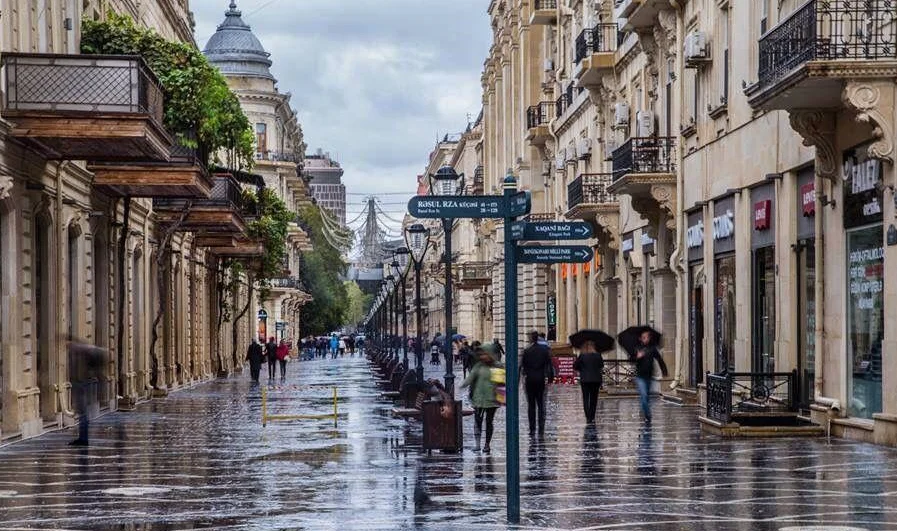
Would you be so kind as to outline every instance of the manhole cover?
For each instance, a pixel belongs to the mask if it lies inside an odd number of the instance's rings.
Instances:
[[[120,488],[112,488],[101,491],[106,494],[128,496],[139,496],[153,494],[159,494],[168,492],[172,489],[157,487],[124,487]]]

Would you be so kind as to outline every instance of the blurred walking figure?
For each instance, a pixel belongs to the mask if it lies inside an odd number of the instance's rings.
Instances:
[[[259,381],[261,365],[264,359],[264,353],[262,345],[259,343],[257,338],[253,337],[252,342],[248,349],[247,356],[250,366],[251,379],[254,384],[258,384]]]
[[[541,341],[539,333],[534,330],[529,333],[530,344],[524,351],[521,359],[520,370],[523,377],[528,407],[529,433],[532,438],[536,435],[536,420],[538,415],[538,432],[540,436],[544,436],[546,418],[545,401],[546,381],[551,381],[554,376],[554,369],[548,344]]]
[[[330,337],[329,344],[331,356],[332,359],[336,359],[338,352],[339,343],[340,341],[336,334],[335,334]]]
[[[338,353],[340,357],[344,357],[346,350],[347,346],[346,341],[344,337],[340,337],[338,341]]]
[[[614,339],[600,330],[586,329],[577,332],[569,337],[571,345],[580,352],[574,363],[574,369],[580,373],[580,380],[585,417],[588,424],[594,424],[599,393],[602,384],[604,363],[600,352],[611,350],[614,346]]]
[[[100,348],[83,341],[68,337],[69,370],[72,387],[71,393],[73,398],[75,411],[79,418],[78,438],[68,443],[73,446],[89,446],[89,407],[90,397],[96,395],[97,384],[103,377],[104,368],[106,364],[106,352]]]
[[[496,360],[500,362],[504,358],[505,351],[499,340],[496,338],[493,343],[495,350],[495,354]]]
[[[346,338],[346,347],[351,357],[354,357],[356,344],[355,335],[351,335]]]
[[[648,326],[629,327],[618,335],[619,342],[635,362],[635,380],[640,399],[640,403],[645,423],[650,424],[652,420],[650,405],[650,392],[656,363],[661,374],[666,376],[668,372],[667,368],[658,349],[662,336],[659,332]]]
[[[286,368],[289,357],[290,350],[290,346],[288,342],[284,339],[282,339],[277,349],[276,354],[277,359],[280,367],[280,371],[281,381],[285,381],[286,372]]]
[[[500,404],[497,398],[497,386],[492,377],[492,370],[501,368],[500,364],[496,361],[495,346],[490,344],[486,344],[479,347],[476,353],[479,361],[474,366],[461,385],[462,388],[472,386],[471,401],[475,409],[475,419],[474,432],[476,443],[476,449],[478,450],[481,439],[483,420],[486,424],[485,435],[485,443],[483,447],[483,452],[488,454],[492,451],[490,446],[494,430],[494,419],[496,411]]]
[[[269,380],[273,381],[276,376],[277,350],[278,346],[275,340],[275,337],[272,336],[268,338],[268,342],[265,347],[266,356],[266,360],[268,364]]]

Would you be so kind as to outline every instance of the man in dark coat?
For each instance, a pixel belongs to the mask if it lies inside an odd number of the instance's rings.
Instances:
[[[264,353],[262,345],[258,342],[257,338],[253,338],[252,343],[248,348],[247,359],[250,364],[250,369],[252,382],[256,384],[259,383],[260,370],[264,357]]]
[[[73,398],[75,411],[79,419],[78,438],[68,443],[73,446],[88,446],[89,442],[88,434],[89,430],[89,405],[90,397],[94,395],[98,382],[103,379],[104,369],[106,365],[106,354],[103,349],[69,337],[68,348],[70,381],[72,385],[71,394]]]
[[[276,376],[277,354],[277,344],[273,336],[268,338],[268,342],[265,346],[265,351],[268,364],[269,374],[269,380],[274,380]]]
[[[639,344],[636,351],[635,370],[635,381],[639,394],[641,407],[644,417],[645,424],[650,424],[652,419],[650,407],[650,390],[654,372],[654,363],[657,362],[663,374],[667,375],[667,368],[657,347],[655,339],[651,331],[643,331],[639,339]]]
[[[528,408],[529,430],[531,437],[535,437],[537,409],[538,411],[538,428],[540,437],[544,435],[546,415],[545,408],[545,399],[546,381],[553,379],[554,370],[549,347],[541,342],[539,333],[534,330],[529,333],[530,344],[524,351],[521,359],[520,370],[524,379]]]
[[[594,424],[598,398],[602,383],[603,371],[603,360],[602,355],[598,353],[592,341],[585,341],[580,350],[580,354],[574,362],[574,370],[579,371],[585,417],[588,424]]]

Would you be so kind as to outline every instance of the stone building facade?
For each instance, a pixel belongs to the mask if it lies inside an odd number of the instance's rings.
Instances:
[[[161,110],[153,119],[145,119],[157,111],[140,107],[140,121],[127,121],[129,127],[141,127],[139,140],[120,138],[123,120],[137,120],[118,101],[97,102],[108,106],[101,111],[87,110],[77,102],[86,95],[137,90],[140,98],[162,102],[151,74],[138,61],[79,60],[80,21],[84,17],[102,18],[111,10],[136,19],[168,38],[193,43],[192,19],[186,0],[159,0],[139,3],[112,0],[26,2],[17,0],[5,3],[2,17],[3,109],[0,111],[0,442],[15,441],[74,423],[65,336],[74,335],[109,350],[108,362],[91,398],[91,415],[129,407],[140,401],[239,369],[257,319],[252,311],[235,322],[238,314],[233,308],[245,308],[248,288],[241,282],[232,283],[221,266],[224,256],[216,245],[187,230],[171,233],[171,253],[160,253],[161,243],[169,232],[171,212],[152,199],[182,192],[171,181],[155,181],[162,174],[180,176],[189,171],[191,181],[184,186],[216,194],[220,183],[232,198],[235,188],[228,179],[204,175],[194,166],[176,166],[173,162],[147,164],[141,153],[163,148],[167,160],[170,147],[157,141],[168,136],[160,130]],[[96,141],[60,139],[65,133],[39,133],[45,135],[36,140],[34,123],[57,126],[69,119],[82,120],[86,128],[78,134]],[[42,100],[27,101],[28,74],[39,74]],[[116,84],[107,77],[114,71],[139,79],[142,85]],[[95,162],[115,150],[119,158],[112,167]],[[87,88],[74,93],[64,88],[83,82]],[[88,128],[92,123],[109,124],[102,132]]]
[[[671,396],[708,407],[708,374],[752,373],[752,382],[777,394],[834,434],[897,445],[897,371],[897,266],[897,210],[893,144],[895,43],[894,7],[887,3],[700,0],[493,0],[488,7],[495,37],[483,73],[483,155],[485,193],[496,193],[508,168],[534,196],[533,212],[539,216],[590,221],[594,229],[595,261],[520,274],[520,291],[545,286],[521,298],[521,328],[555,326],[558,343],[579,327],[594,326],[615,333],[633,324],[650,324],[664,333],[664,356],[672,372],[662,388]],[[496,333],[501,334],[500,282],[492,281]],[[494,237],[477,242],[500,254],[501,231],[499,225]],[[542,295],[557,312],[556,322],[538,302]],[[709,409],[701,409],[707,425],[715,427]]]

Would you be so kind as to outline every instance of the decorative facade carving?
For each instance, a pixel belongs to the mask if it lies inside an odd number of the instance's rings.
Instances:
[[[790,122],[792,129],[803,137],[803,145],[816,148],[815,172],[826,179],[835,180],[839,174],[835,144],[835,115],[831,112],[816,110],[798,110],[790,113]]]
[[[882,109],[893,109],[894,101],[893,95],[894,87],[892,81],[871,83],[862,81],[847,81],[842,96],[842,101],[848,106],[856,110],[856,121],[869,124],[873,129],[873,135],[876,140],[869,146],[868,151],[869,156],[893,163],[894,157],[893,121],[884,115]]]
[[[14,181],[12,177],[7,175],[0,175],[0,200],[8,199],[11,195],[11,191],[14,184]]]

